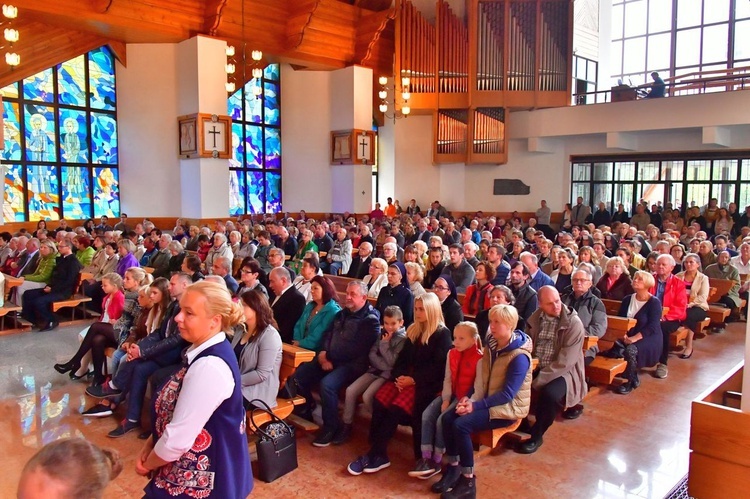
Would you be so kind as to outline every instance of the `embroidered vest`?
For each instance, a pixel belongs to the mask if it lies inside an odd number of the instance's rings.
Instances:
[[[172,498],[177,497],[231,499],[245,499],[253,488],[253,481],[245,429],[246,418],[241,391],[240,373],[236,358],[229,342],[224,341],[199,353],[193,362],[203,357],[214,356],[223,360],[231,369],[234,380],[234,389],[232,395],[221,403],[209,419],[190,450],[177,460],[160,468],[144,490],[148,498]],[[171,419],[181,390],[183,381],[191,365],[183,365],[160,390],[154,401],[152,412],[152,432],[155,442],[160,438]]]
[[[473,387],[478,362],[482,359],[482,352],[475,347],[473,347],[461,352],[454,348],[449,351],[449,364],[451,371],[451,386],[454,397],[459,400],[463,397],[468,395]]]

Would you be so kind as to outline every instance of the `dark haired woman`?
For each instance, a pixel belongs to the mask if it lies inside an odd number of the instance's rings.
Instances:
[[[324,334],[331,324],[335,316],[341,309],[336,299],[337,295],[334,285],[329,278],[322,276],[315,276],[311,281],[311,291],[312,301],[306,305],[294,328],[293,344],[309,350],[318,351]]]

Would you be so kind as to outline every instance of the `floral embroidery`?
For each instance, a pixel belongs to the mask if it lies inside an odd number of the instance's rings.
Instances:
[[[196,438],[191,450],[195,452],[202,452],[209,448],[212,442],[212,438],[208,431],[204,428],[201,432]]]

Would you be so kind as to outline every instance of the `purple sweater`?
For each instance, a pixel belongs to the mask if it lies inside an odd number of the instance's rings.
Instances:
[[[120,259],[116,268],[116,273],[123,277],[124,277],[125,271],[132,267],[140,267],[139,263],[135,257],[132,253],[128,253],[126,256]]]

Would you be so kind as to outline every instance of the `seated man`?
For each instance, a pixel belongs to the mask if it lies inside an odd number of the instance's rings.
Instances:
[[[221,277],[224,281],[230,293],[234,296],[237,292],[239,285],[235,278],[231,275],[232,265],[232,261],[225,257],[219,257],[214,260],[212,266],[212,274]]]
[[[346,277],[358,279],[363,279],[368,274],[370,263],[372,259],[372,244],[368,242],[362,242],[359,247],[358,254],[354,257],[347,273]]]
[[[271,305],[274,317],[278,325],[278,330],[284,343],[292,343],[294,334],[294,327],[297,321],[300,317],[306,305],[306,299],[292,284],[286,268],[274,268],[269,275],[269,291],[274,292],[274,297],[271,302]]]
[[[495,267],[495,277],[492,281],[492,285],[505,285],[508,279],[508,276],[510,272],[510,264],[503,258],[506,252],[504,247],[502,245],[493,243],[488,247],[486,258],[489,263]]]
[[[538,291],[542,286],[549,285],[554,286],[553,280],[539,268],[538,261],[538,257],[532,253],[524,250],[519,256],[519,260],[526,265],[530,273],[531,279],[528,284],[534,291]]]
[[[668,313],[662,317],[661,324],[663,339],[662,353],[654,375],[660,379],[666,378],[668,374],[667,362],[670,349],[670,335],[678,329],[686,317],[688,296],[686,289],[685,282],[673,275],[672,271],[676,264],[674,258],[670,255],[659,255],[656,261],[655,286],[650,290],[651,294],[659,299],[663,307],[669,307]],[[727,254],[726,263],[729,259]]]
[[[536,292],[529,285],[530,276],[528,268],[521,262],[516,262],[511,268],[509,282],[509,287],[515,299],[514,305],[519,314],[518,329],[526,331],[527,322],[537,308],[538,302],[538,297]]]
[[[576,269],[572,275],[572,291],[563,297],[563,304],[576,311],[582,323],[586,336],[595,336],[599,338],[603,337],[607,328],[607,312],[603,303],[592,291],[592,275],[584,269]],[[579,404],[564,411],[563,417],[567,419],[576,419],[583,412],[583,405]],[[584,362],[587,367],[595,358],[599,350],[596,344],[584,352]]]
[[[733,284],[729,291],[723,296],[714,301],[720,303],[731,310],[730,319],[735,320],[738,318],[741,301],[739,294],[740,288],[740,282],[739,271],[734,266],[730,265],[730,254],[726,251],[722,251],[717,258],[717,262],[706,267],[704,273],[708,278],[730,280]],[[714,330],[717,334],[725,332],[725,323],[723,323]]]
[[[527,454],[536,452],[543,442],[543,435],[553,423],[559,411],[567,407],[571,408],[581,403],[587,392],[584,359],[582,348],[585,332],[582,323],[575,311],[562,304],[558,291],[553,286],[543,286],[539,292],[539,308],[529,319],[526,331],[533,341],[533,356],[539,359],[539,364],[533,375],[532,388],[537,394],[535,408],[536,421],[529,431],[531,438],[518,446],[517,452]]]
[[[449,250],[450,260],[449,264],[444,267],[442,274],[449,275],[455,284],[458,293],[465,293],[468,286],[473,283],[475,276],[475,269],[468,263],[464,257],[464,249],[463,245],[459,243],[455,243],[450,246]]]
[[[158,244],[158,250],[152,254],[146,266],[154,268],[153,275],[154,278],[161,277],[169,278],[169,262],[172,256],[168,246],[172,241],[172,236],[168,234],[163,234],[159,237]]]
[[[58,245],[59,255],[56,260],[51,276],[45,287],[27,290],[23,296],[22,317],[28,321],[39,325],[40,331],[49,331],[55,329],[59,324],[51,308],[53,302],[67,299],[74,294],[82,266],[72,253],[72,242],[65,240]]]
[[[345,308],[337,313],[331,325],[325,333],[321,345],[321,350],[315,359],[300,366],[293,376],[299,390],[299,394],[305,398],[306,402],[295,409],[303,418],[312,421],[311,389],[315,384],[320,383],[323,426],[312,445],[325,448],[333,441],[339,431],[346,431],[338,415],[338,399],[340,390],[349,385],[360,376],[366,372],[369,366],[369,352],[373,344],[378,340],[380,332],[380,315],[367,301],[367,288],[363,283],[354,281],[348,284],[346,291]]]

